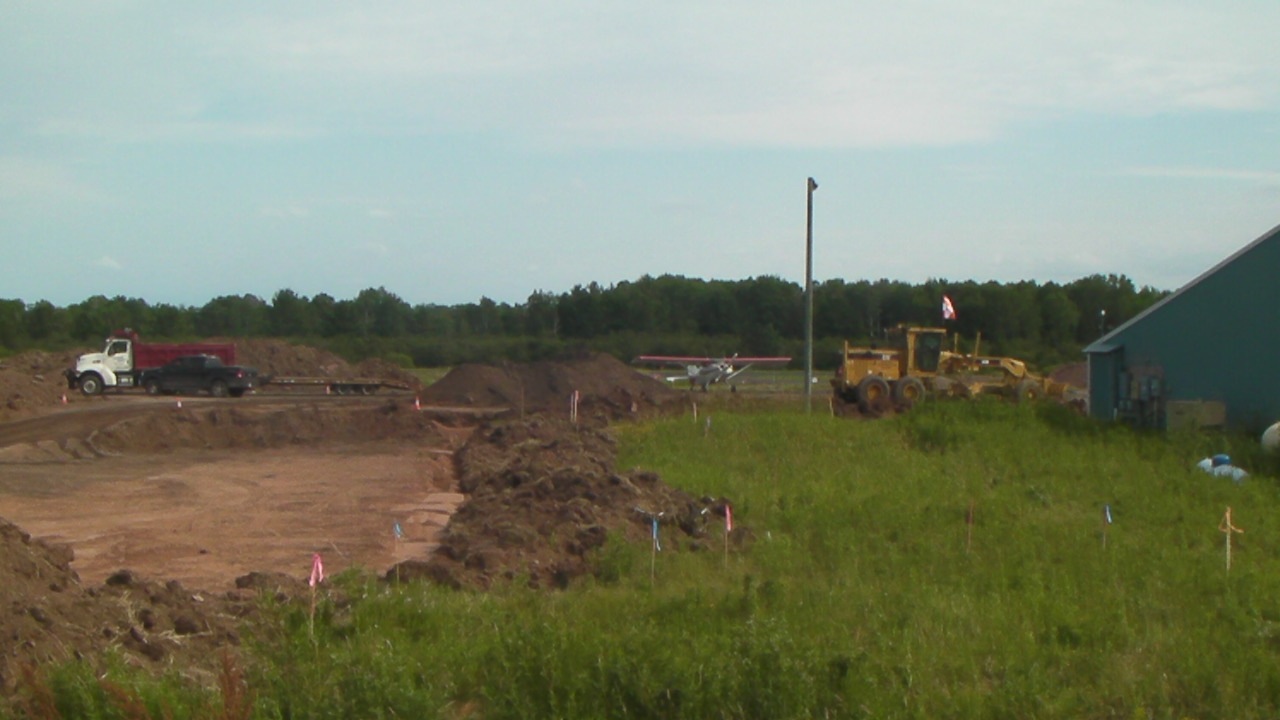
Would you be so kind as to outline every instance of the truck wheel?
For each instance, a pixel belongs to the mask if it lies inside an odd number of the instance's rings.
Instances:
[[[1044,394],[1042,386],[1034,380],[1028,379],[1024,379],[1015,386],[1014,399],[1018,403],[1035,401],[1041,399]]]
[[[223,381],[219,380],[213,382],[210,387],[210,393],[213,397],[224,398],[228,396],[229,390],[227,384]]]
[[[161,388],[160,383],[156,380],[152,379],[147,381],[144,387],[147,394],[153,396],[161,395]]]
[[[926,390],[922,381],[915,377],[904,377],[894,383],[892,389],[892,397],[896,404],[909,407],[926,399]]]
[[[79,382],[81,391],[85,396],[93,396],[99,394],[103,391],[104,384],[100,376],[95,373],[88,373],[81,377]]]

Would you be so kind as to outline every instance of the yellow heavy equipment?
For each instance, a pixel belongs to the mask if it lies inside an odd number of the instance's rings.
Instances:
[[[982,356],[978,354],[979,336],[972,354],[959,353],[958,338],[950,351],[946,349],[946,328],[901,326],[890,331],[891,348],[851,347],[847,341],[843,345],[841,362],[832,381],[835,402],[855,403],[865,412],[878,412],[893,406],[908,407],[931,396],[972,397],[983,394],[997,394],[1019,401],[1063,396],[1068,386],[1031,373],[1023,361],[1008,357]]]

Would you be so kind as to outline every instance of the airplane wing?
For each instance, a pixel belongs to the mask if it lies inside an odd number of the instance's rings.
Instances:
[[[714,362],[717,358],[693,356],[673,356],[651,355],[642,355],[633,359],[632,364],[654,364],[658,365],[687,367],[689,365],[700,365]]]
[[[788,356],[739,357],[734,358],[734,364],[742,363],[748,365],[784,365],[790,362],[792,358]]]

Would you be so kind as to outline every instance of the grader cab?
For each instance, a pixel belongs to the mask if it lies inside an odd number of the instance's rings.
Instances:
[[[832,381],[835,400],[844,403],[855,403],[865,411],[879,411],[891,406],[908,407],[929,397],[945,396],[972,397],[983,394],[996,394],[1022,401],[1062,395],[1067,386],[1030,373],[1023,361],[1012,358],[977,355],[980,337],[972,354],[959,353],[957,340],[950,351],[946,349],[946,329],[931,327],[898,327],[890,335],[892,348],[852,347],[845,341],[842,351],[842,360]]]

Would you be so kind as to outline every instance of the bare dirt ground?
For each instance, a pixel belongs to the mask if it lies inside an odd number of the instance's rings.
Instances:
[[[613,533],[643,541],[649,522],[636,508],[661,512],[677,534],[667,545],[699,548],[710,509],[720,511],[723,500],[691,497],[667,487],[652,473],[616,471],[609,423],[681,409],[689,398],[609,357],[587,356],[531,365],[461,366],[427,389],[370,398],[263,392],[243,399],[155,398],[121,393],[86,399],[67,391],[59,372],[72,358],[32,354],[7,359],[0,370],[0,692],[10,694],[43,662],[94,657],[110,646],[142,666],[177,669],[196,678],[211,678],[219,649],[235,646],[263,591],[286,599],[306,596],[312,553],[320,553],[330,574],[352,568],[405,581],[419,577],[454,587],[486,588],[497,582],[520,581],[536,587],[562,587],[592,570],[592,553]],[[241,348],[242,362],[289,374],[384,376],[395,368],[372,366],[356,370],[313,350],[259,340]],[[569,416],[576,392],[577,421]]]

